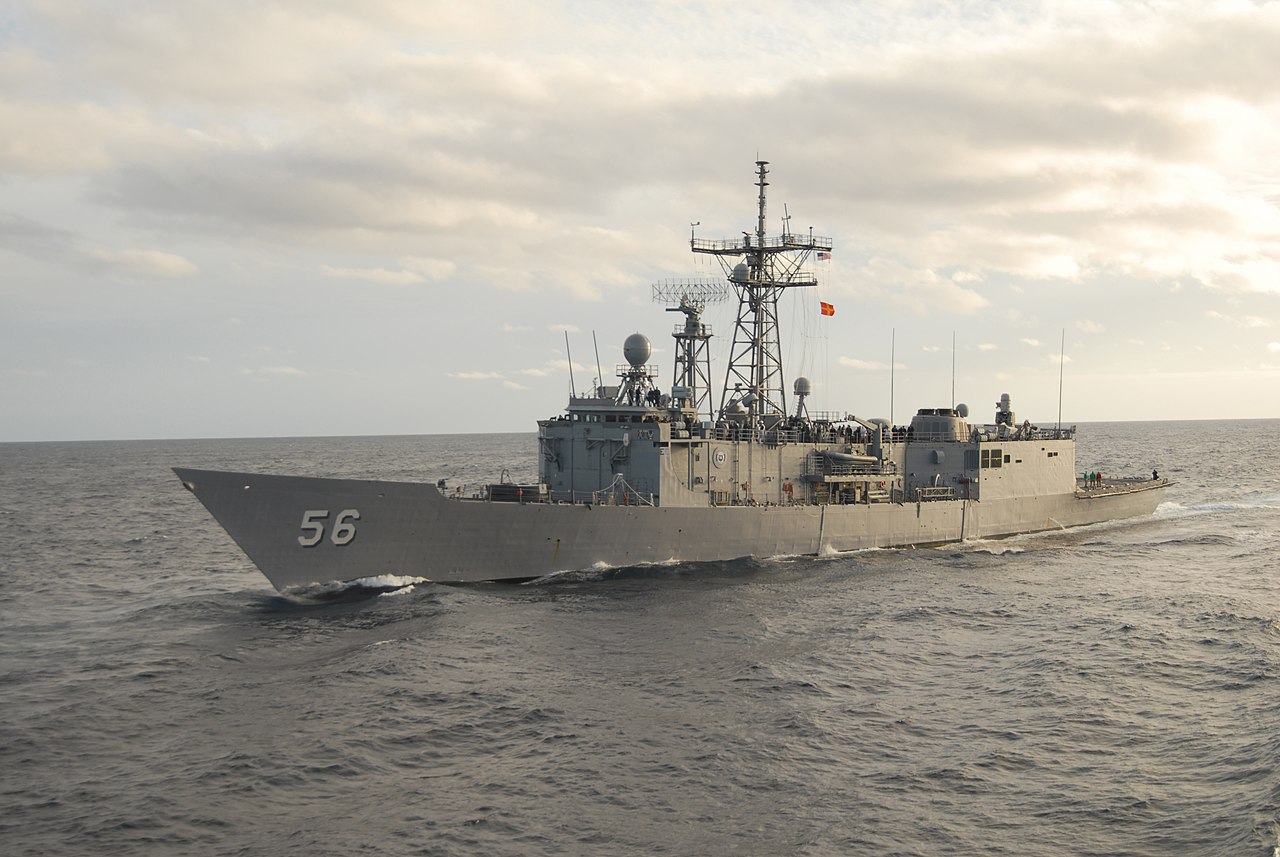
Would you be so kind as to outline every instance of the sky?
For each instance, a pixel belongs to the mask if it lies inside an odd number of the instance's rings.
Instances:
[[[573,385],[585,392],[598,370],[611,381],[627,334],[648,334],[664,385],[670,385],[676,315],[652,299],[652,283],[721,276],[714,259],[689,253],[689,237],[727,238],[755,228],[754,161],[770,161],[769,227],[832,238],[832,260],[813,264],[817,288],[790,290],[781,300],[785,374],[812,378],[811,409],[907,420],[916,409],[967,402],[976,420],[990,421],[1001,392],[1031,421],[1280,418],[1280,4],[1239,2],[789,2],[633,2],[166,2],[18,0],[0,6],[0,441],[534,431],[536,420],[561,413]],[[723,378],[736,303],[709,305],[714,377]]]

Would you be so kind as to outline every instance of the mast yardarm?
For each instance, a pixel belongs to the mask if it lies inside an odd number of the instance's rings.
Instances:
[[[746,417],[753,422],[775,423],[787,415],[786,393],[778,319],[778,300],[787,288],[816,286],[816,276],[803,269],[813,251],[831,251],[831,239],[812,236],[798,236],[789,232],[789,219],[785,219],[781,236],[767,236],[766,231],[768,161],[757,161],[758,215],[755,235],[743,231],[741,239],[710,240],[691,238],[692,252],[716,255],[740,300],[719,413],[721,419]]]

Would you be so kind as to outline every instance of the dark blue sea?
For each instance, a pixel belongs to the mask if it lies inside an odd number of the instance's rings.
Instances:
[[[281,598],[168,470],[174,464],[291,473],[479,483],[508,468],[516,479],[533,475],[536,449],[532,435],[0,444],[0,854],[7,855],[1057,855],[1280,855],[1280,421],[1089,424],[1081,427],[1077,467],[1117,476],[1159,470],[1178,482],[1154,517],[1047,534],[918,550],[597,571],[527,585],[430,586],[320,603]]]

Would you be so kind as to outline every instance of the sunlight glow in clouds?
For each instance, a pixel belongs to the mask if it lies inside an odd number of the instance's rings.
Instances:
[[[1007,389],[1033,418],[1056,413],[1059,337],[1068,330],[1066,408],[1078,419],[1279,416],[1274,334],[1280,313],[1280,81],[1275,72],[1280,4],[1164,2],[873,4],[802,2],[786,17],[762,0],[641,4],[377,3],[169,4],[18,1],[0,15],[0,358],[0,393],[10,408],[0,439],[97,438],[97,419],[121,388],[139,391],[127,425],[135,437],[522,430],[561,407],[568,386],[564,334],[583,373],[611,378],[624,336],[642,330],[662,356],[674,318],[648,299],[652,281],[720,274],[688,253],[689,223],[704,237],[729,237],[753,226],[753,160],[771,160],[770,231],[790,212],[792,228],[834,238],[833,260],[819,271],[820,297],[839,307],[834,319],[807,318],[815,295],[789,303],[787,373],[812,375],[825,408],[886,413],[891,329],[900,351],[922,357],[897,377],[898,400],[933,406],[949,396],[954,333],[958,396],[986,402]],[[714,305],[714,374],[722,376],[734,307]]]

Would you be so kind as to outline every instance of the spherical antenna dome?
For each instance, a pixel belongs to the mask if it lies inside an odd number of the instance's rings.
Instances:
[[[961,418],[967,418],[969,414],[969,409],[968,405],[964,403],[959,403],[956,408],[957,415]]]
[[[798,396],[807,396],[811,394],[812,390],[811,382],[807,377],[799,376],[794,381],[794,393]]]
[[[650,340],[642,334],[635,333],[626,338],[624,345],[624,357],[633,368],[637,368],[646,364],[652,354],[652,346]]]
[[[730,279],[735,282],[744,283],[748,281],[749,277],[749,267],[745,261],[736,265],[733,269]]]

